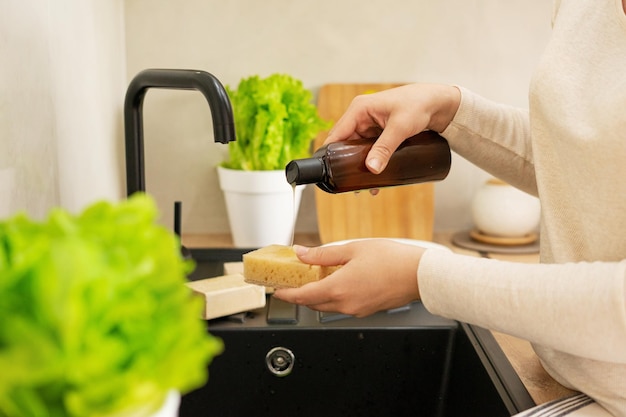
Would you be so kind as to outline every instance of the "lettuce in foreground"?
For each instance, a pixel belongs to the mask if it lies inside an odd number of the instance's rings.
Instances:
[[[21,214],[0,223],[0,416],[18,417],[35,416],[63,417],[68,416],[108,416],[137,408],[157,409],[169,390],[174,389],[184,393],[205,383],[207,378],[207,365],[223,348],[221,341],[207,333],[205,323],[199,319],[203,305],[185,285],[186,274],[193,266],[181,259],[178,239],[166,229],[155,224],[157,212],[154,202],[145,195],[138,194],[119,204],[98,202],[76,217],[60,209],[53,210],[44,222],[36,222]]]

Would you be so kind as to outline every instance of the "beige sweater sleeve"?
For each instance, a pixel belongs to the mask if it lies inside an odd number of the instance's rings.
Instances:
[[[626,363],[626,349],[618,348],[626,345],[626,262],[608,262],[529,265],[470,257],[429,250],[422,258],[418,273],[420,292],[424,304],[432,313],[514,335],[540,345],[590,359],[621,363]],[[461,105],[454,120],[443,134],[456,152],[497,176],[528,192],[537,193],[527,111],[494,103],[462,88]]]
[[[528,111],[492,102],[459,86],[461,93],[461,104],[454,119],[442,134],[448,141],[452,149],[468,160],[478,165],[495,176],[533,195],[537,195],[530,135]],[[501,161],[508,161],[504,165]]]
[[[510,334],[552,349],[591,359],[626,364],[626,324],[624,320],[626,308],[626,261],[616,263],[523,264],[452,254],[444,251],[428,250],[422,258],[418,272],[420,293],[425,307],[432,313]]]

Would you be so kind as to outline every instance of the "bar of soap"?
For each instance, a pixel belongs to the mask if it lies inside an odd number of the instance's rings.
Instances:
[[[243,273],[246,282],[276,288],[292,288],[299,287],[307,283],[321,280],[339,268],[339,266],[323,266],[306,264],[300,261],[291,247],[280,245],[270,245],[247,253],[243,255]]]
[[[265,291],[264,287],[245,282],[243,275],[239,274],[232,274],[223,276],[188,282],[186,285],[196,293],[204,297],[205,301],[205,306],[203,318],[207,320],[230,315],[264,307],[266,302]]]
[[[224,271],[225,275],[238,274],[243,274],[243,263],[241,262],[225,262],[224,265]]]

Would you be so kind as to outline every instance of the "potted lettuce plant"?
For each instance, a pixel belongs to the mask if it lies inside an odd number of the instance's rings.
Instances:
[[[117,205],[99,201],[76,216],[60,209],[53,210],[46,220],[37,222],[22,214],[0,222],[0,367],[0,415],[15,417],[38,416],[63,417],[149,416],[161,408],[167,398],[174,398],[172,416],[177,414],[177,396],[204,384],[207,378],[207,365],[222,349],[222,341],[208,334],[201,318],[202,303],[184,283],[191,264],[181,258],[179,240],[163,227],[156,225],[156,206],[148,196],[138,194]]]
[[[229,158],[218,167],[219,182],[225,195],[231,230],[235,245],[241,247],[258,247],[273,243],[289,244],[302,191],[302,185],[295,190],[285,181],[284,168],[292,160],[311,156],[311,143],[319,133],[329,127],[329,123],[319,117],[316,106],[312,102],[312,92],[304,87],[302,81],[285,74],[273,74],[264,78],[255,75],[242,79],[235,90],[226,86],[233,110],[237,140],[229,143]]]

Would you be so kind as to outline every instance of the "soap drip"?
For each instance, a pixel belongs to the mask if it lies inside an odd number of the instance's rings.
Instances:
[[[295,234],[296,222],[297,216],[296,195],[296,183],[294,182],[292,183],[290,183],[290,184],[292,188],[292,214],[293,212],[292,221],[291,238],[290,242],[290,246],[294,246]]]

